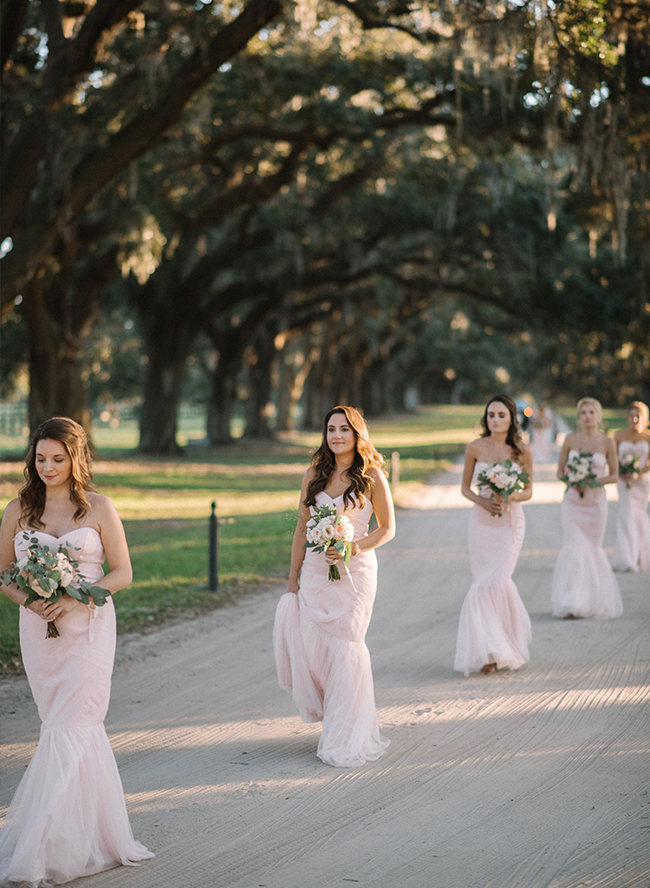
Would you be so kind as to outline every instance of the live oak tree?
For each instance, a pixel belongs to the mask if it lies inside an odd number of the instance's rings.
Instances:
[[[486,235],[472,224],[445,246],[444,276],[421,246],[437,227],[424,223],[407,238],[369,240],[363,226],[346,231],[332,210],[357,189],[403,187],[404,177],[386,170],[417,167],[418,155],[457,166],[465,161],[485,173],[484,188],[499,187],[499,159],[510,165],[514,145],[525,163],[545,171],[545,197],[532,215],[546,218],[540,235],[550,255],[569,256],[561,237],[583,233],[592,267],[576,275],[570,261],[550,280],[542,261],[530,295],[554,320],[571,324],[577,314],[587,334],[594,322],[577,308],[586,290],[597,306],[647,305],[647,212],[643,199],[647,166],[648,24],[641,4],[592,2],[478,4],[441,2],[417,10],[394,4],[252,2],[242,9],[213,4],[63,3],[47,0],[31,4],[8,1],[3,8],[4,233],[14,244],[3,261],[3,312],[21,294],[20,312],[29,326],[32,357],[31,423],[59,411],[87,421],[79,364],[87,334],[101,311],[105,285],[130,268],[142,283],[124,288],[137,308],[149,363],[142,415],[142,449],[175,448],[175,404],[196,332],[240,304],[307,297],[323,285],[348,296],[359,309],[391,280],[396,294],[465,295],[500,310],[493,265],[508,259],[488,221]],[[431,195],[452,219],[468,193],[458,176],[451,190],[439,182]],[[647,362],[647,319],[631,320],[623,313],[626,342]],[[392,277],[377,258],[378,243],[392,258]],[[616,259],[610,273],[599,273],[610,253]],[[515,261],[505,278],[515,281],[520,271]],[[429,143],[412,136],[418,126]],[[353,299],[350,286],[364,282]],[[385,40],[386,23],[397,26]]]

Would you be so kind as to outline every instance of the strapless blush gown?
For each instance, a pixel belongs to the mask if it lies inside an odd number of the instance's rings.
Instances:
[[[650,520],[647,509],[650,496],[650,473],[646,473],[635,480],[630,481],[629,490],[624,479],[617,482],[619,504],[618,509],[616,540],[612,560],[614,570],[635,572],[650,571]],[[632,442],[622,441],[619,446],[619,457],[631,452],[638,456],[642,465],[647,463],[650,447],[647,441]]]
[[[528,646],[531,638],[531,622],[512,577],[522,545],[525,531],[525,519],[521,503],[511,502],[500,517],[492,516],[480,506],[475,504],[470,513],[468,536],[471,569],[473,582],[461,608],[454,669],[468,675],[472,672],[480,672],[482,665],[495,662],[498,668],[508,667],[515,670],[529,660]],[[477,484],[477,475],[490,464],[479,460],[475,465],[473,487]]]
[[[155,856],[133,838],[117,766],[103,723],[108,707],[116,637],[114,605],[110,597],[102,607],[72,611],[56,622],[60,637],[46,639],[46,623],[38,616],[20,607],[20,639],[24,665],[42,723],[38,747],[15,793],[0,835],[0,885],[37,887],[67,882],[77,877],[93,874],[123,864],[130,864]],[[60,543],[66,546],[85,577],[97,583],[103,574],[104,552],[99,534],[93,528],[81,527],[59,539],[41,531],[29,531],[54,551]],[[26,553],[22,531],[15,539],[16,560]]]
[[[329,581],[325,555],[307,548],[300,575],[299,594],[285,593],[278,603],[274,627],[274,649],[280,686],[290,692],[304,722],[323,721],[317,754],[325,763],[340,767],[352,767],[380,757],[390,742],[380,736],[375,703],[370,657],[365,640],[376,592],[377,564],[375,551],[360,553],[351,559],[350,579],[340,564],[341,581]],[[373,507],[367,499],[364,508],[349,508],[345,513],[355,527],[355,542],[366,535]],[[332,499],[324,492],[317,496],[317,504],[334,504],[341,511],[343,507],[343,496]]]
[[[613,618],[622,615],[622,600],[616,579],[602,547],[607,519],[607,502],[604,487],[584,489],[584,497],[580,499],[579,492],[572,488],[567,489],[561,507],[563,542],[554,567],[552,582],[552,616],[560,618],[568,616]],[[608,473],[607,460],[603,454],[597,453],[594,457],[594,470],[600,478]],[[570,450],[569,457],[577,455],[578,451]]]

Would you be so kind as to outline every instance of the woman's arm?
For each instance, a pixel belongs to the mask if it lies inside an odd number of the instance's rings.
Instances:
[[[619,478],[618,466],[617,449],[614,440],[606,436],[605,435],[606,443],[605,457],[606,455],[609,470],[609,474],[599,479],[600,484],[615,483]]]
[[[475,493],[471,486],[475,465],[479,456],[479,440],[474,440],[466,447],[464,466],[461,487],[461,492],[465,497],[486,510],[492,515],[498,515],[502,513],[503,509],[503,499],[501,496],[485,497]]]
[[[558,460],[557,473],[557,477],[560,481],[565,472],[566,465],[568,461],[568,457],[571,445],[572,434],[568,434],[565,438],[561,448]]]
[[[645,465],[640,467],[639,475],[644,474],[650,471],[650,450],[648,459]],[[644,435],[643,439],[647,441],[650,446],[650,435]]]
[[[396,530],[396,523],[393,503],[389,485],[386,477],[380,469],[373,469],[372,474],[374,485],[371,498],[378,527],[368,535],[356,543],[357,549],[352,548],[354,554],[360,551],[366,552],[379,547],[394,538]]]
[[[525,446],[521,459],[522,468],[529,474],[529,482],[524,486],[523,490],[510,494],[509,501],[524,502],[530,500],[533,492],[532,486],[533,478],[533,460],[532,449]]]
[[[310,468],[305,474],[302,481],[297,522],[293,537],[291,552],[291,559],[287,592],[297,594],[299,590],[299,575],[305,555],[306,531],[306,526],[311,513],[304,503],[308,485],[313,476],[313,469]]]
[[[14,538],[20,531],[19,521],[21,513],[20,503],[18,499],[14,499],[6,507],[0,528],[0,571],[10,569],[15,560]],[[1,590],[6,596],[19,605],[23,605],[28,596],[16,583],[6,584],[2,581]],[[28,609],[45,618],[45,602],[40,599],[31,603]]]

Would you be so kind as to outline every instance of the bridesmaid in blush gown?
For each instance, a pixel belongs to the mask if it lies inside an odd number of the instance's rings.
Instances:
[[[473,582],[462,606],[459,623],[454,669],[468,675],[472,672],[491,673],[502,667],[516,669],[529,659],[528,645],[531,637],[530,620],[512,578],[524,537],[525,521],[521,504],[532,496],[533,457],[531,449],[522,442],[515,402],[507,395],[496,395],[488,402],[482,420],[483,434],[467,446],[461,490],[463,495],[475,503],[470,515],[468,537]],[[523,489],[510,495],[507,505],[501,496],[490,496],[490,491],[477,486],[478,475],[485,469],[506,459],[511,460],[518,468],[527,471],[530,479]]]
[[[20,611],[20,641],[24,665],[42,723],[38,747],[15,793],[0,835],[0,885],[36,888],[58,884],[124,864],[133,864],[154,855],[132,837],[119,773],[103,723],[108,706],[115,645],[115,612],[111,596],[102,607],[89,607],[66,593],[55,602],[39,599]],[[55,552],[59,544],[64,545],[86,579],[114,594],[132,581],[132,569],[123,528],[112,501],[91,488],[90,456],[84,429],[69,418],[55,417],[40,425],[33,438],[26,460],[24,485],[5,510],[0,531],[0,571],[26,554],[25,531]],[[28,596],[18,585],[12,584],[1,589],[12,600],[22,606]],[[47,638],[46,621],[55,621],[60,636]],[[102,565],[106,557],[110,570],[104,577]]]
[[[340,767],[354,767],[379,758],[390,743],[379,732],[370,659],[365,640],[376,592],[377,564],[374,549],[393,538],[396,526],[389,487],[381,467],[383,459],[371,444],[363,417],[355,408],[337,406],[325,416],[322,444],[314,455],[302,483],[297,527],[294,534],[288,589],[278,603],[274,628],[274,648],[280,686],[290,692],[304,722],[323,721],[317,754],[324,763]],[[342,562],[342,556],[331,548],[325,553],[305,550],[306,524],[315,507],[326,503],[348,517],[355,529],[349,573]],[[341,580],[328,581],[329,564],[338,562]],[[374,510],[378,528],[368,533],[368,524]]]
[[[648,515],[648,504],[650,496],[650,435],[648,431],[649,414],[647,405],[637,400],[631,404],[627,412],[627,428],[618,430],[615,437],[619,460],[629,454],[635,455],[639,461],[638,472],[622,474],[617,483],[619,501],[616,539],[612,561],[613,568],[618,571],[645,572],[650,571],[650,519]]]
[[[582,398],[577,404],[577,416],[580,430],[566,436],[559,457],[557,475],[561,480],[569,460],[580,453],[593,454],[593,468],[599,482],[597,487],[581,490],[574,486],[567,487],[561,506],[563,542],[554,567],[552,582],[552,616],[560,618],[601,617],[608,618],[620,616],[622,612],[622,602],[617,582],[602,547],[607,519],[607,502],[603,484],[617,482],[618,466],[614,441],[598,430],[602,417],[602,407],[595,398]]]

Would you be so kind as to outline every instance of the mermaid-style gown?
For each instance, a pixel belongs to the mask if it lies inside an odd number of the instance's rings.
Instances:
[[[390,742],[380,736],[375,703],[370,657],[365,638],[376,592],[377,564],[375,551],[360,552],[350,560],[350,578],[340,562],[341,580],[328,581],[328,565],[324,554],[307,548],[300,575],[300,588],[297,594],[285,593],[278,603],[274,628],[274,648],[280,686],[291,692],[304,722],[323,721],[317,754],[325,763],[340,767],[356,766],[380,757]],[[373,506],[367,499],[364,508],[350,507],[344,512],[355,527],[355,542],[366,536]],[[332,499],[325,492],[317,495],[317,504],[335,504],[340,512],[343,508],[343,496]]]
[[[650,473],[646,473],[634,480],[629,481],[629,490],[625,480],[620,479],[617,483],[619,503],[618,510],[616,539],[612,561],[613,570],[635,572],[650,571],[650,520],[647,509],[650,496]],[[642,467],[647,464],[650,448],[647,441],[630,442],[622,440],[618,450],[619,458],[628,453],[633,453],[638,456]]]
[[[561,618],[569,616],[611,618],[620,616],[622,612],[622,600],[616,579],[602,547],[606,524],[608,507],[604,487],[585,488],[583,497],[573,488],[568,488],[561,505],[563,543],[555,563],[552,580],[552,616]],[[595,475],[602,477],[608,473],[607,460],[604,454],[593,454]],[[577,450],[570,450],[569,459],[578,454]]]
[[[36,615],[20,607],[20,639],[24,665],[42,723],[38,747],[14,795],[0,835],[0,885],[37,887],[62,883],[124,864],[130,864],[155,856],[133,838],[117,766],[103,723],[108,707],[116,638],[115,613],[111,597],[102,607],[77,609],[56,620],[59,638],[46,638],[46,623]],[[53,551],[62,543],[87,579],[97,583],[103,574],[104,550],[97,530],[82,526],[59,538],[38,530],[28,532]],[[22,531],[15,539],[16,561],[27,553]]]
[[[500,668],[516,669],[529,660],[528,644],[531,638],[531,622],[512,577],[523,542],[525,525],[523,509],[520,502],[510,502],[500,517],[491,515],[480,506],[475,504],[470,514],[468,536],[471,569],[473,582],[461,608],[454,669],[468,675],[472,672],[479,672],[484,664],[495,663]],[[472,484],[476,488],[478,474],[490,465],[486,461],[476,461]]]

